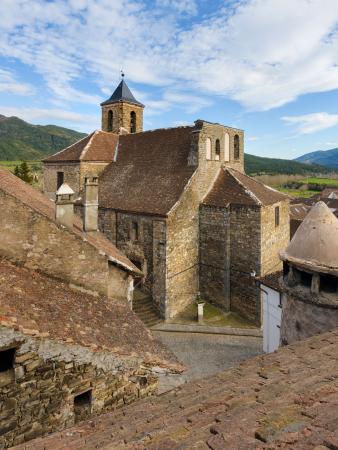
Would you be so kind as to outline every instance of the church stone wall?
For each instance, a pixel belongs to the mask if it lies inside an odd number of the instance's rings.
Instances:
[[[141,366],[140,361],[135,358],[123,359],[108,353],[93,352],[89,349],[74,345],[68,345],[45,339],[25,336],[8,328],[0,327],[0,352],[12,348],[16,349],[13,369],[0,373],[0,448],[6,448],[22,443],[39,436],[59,431],[90,416],[106,412],[154,393],[157,388],[157,380],[148,370]],[[89,404],[75,405],[74,397],[89,391]]]
[[[115,104],[105,105],[102,106],[102,131],[111,131],[115,133],[119,133],[121,128],[125,129],[129,134],[130,130],[130,114],[134,111],[136,115],[136,132],[143,132],[143,107],[124,102],[113,103]],[[113,114],[113,123],[112,130],[108,130],[108,116],[110,110]]]
[[[43,176],[43,189],[45,194],[52,199],[55,199],[55,193],[57,189],[57,172],[64,172],[64,182],[68,184],[75,193],[75,197],[79,194],[81,186],[80,181],[80,163],[67,163],[61,162],[59,163],[44,163]]]
[[[108,283],[108,264],[107,257],[99,253],[97,249],[84,240],[53,221],[29,208],[10,196],[1,191],[0,196],[1,213],[0,218],[0,228],[2,232],[0,243],[0,254],[10,258],[15,261],[24,263],[27,267],[38,270],[49,275],[100,294],[107,295]],[[128,287],[125,270],[116,271],[115,283],[118,283],[121,289]]]
[[[231,210],[230,233],[231,263],[230,279],[231,291],[231,309],[255,324],[260,325],[261,315],[260,292],[250,275],[250,271],[255,271],[258,276],[261,272],[261,208],[257,206],[248,206],[232,205]]]
[[[262,208],[261,229],[262,238],[261,247],[261,276],[280,270],[282,267],[282,263],[279,257],[279,251],[284,249],[288,246],[290,238],[289,201],[283,201]],[[279,206],[279,225],[275,226],[275,208]]]
[[[201,298],[217,306],[226,311],[230,310],[230,210],[227,208],[221,208],[205,205],[201,205],[200,211],[200,288]]]

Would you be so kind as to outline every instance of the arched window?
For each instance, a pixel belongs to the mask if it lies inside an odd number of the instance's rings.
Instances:
[[[136,114],[133,110],[130,114],[130,131],[131,133],[135,133],[136,131]]]
[[[111,132],[113,129],[113,112],[110,110],[109,109],[108,116],[108,127],[107,127],[109,132]]]
[[[207,160],[211,160],[211,140],[212,139],[208,138],[207,137],[205,145],[206,151],[206,158]]]
[[[225,133],[224,138],[224,161],[228,162],[230,159],[230,138],[228,133]]]
[[[237,160],[240,158],[240,144],[239,135],[236,134],[234,137],[234,159]]]
[[[219,161],[220,159],[220,143],[219,139],[216,139],[215,146],[215,160]]]

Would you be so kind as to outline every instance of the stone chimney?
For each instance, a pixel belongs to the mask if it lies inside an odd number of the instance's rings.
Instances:
[[[84,214],[84,231],[89,232],[93,232],[98,231],[98,176],[85,177],[85,191]]]
[[[74,191],[64,182],[56,192],[55,211],[55,217],[58,222],[65,226],[69,228],[73,228],[74,212]]]

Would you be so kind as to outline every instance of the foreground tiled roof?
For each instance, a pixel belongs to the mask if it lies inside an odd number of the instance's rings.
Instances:
[[[178,365],[174,356],[161,343],[157,341],[125,303],[116,299],[112,300],[102,296],[96,297],[71,289],[67,284],[22,267],[15,265],[0,257],[0,326],[10,327],[30,336],[45,337],[68,343],[89,347],[95,351],[105,350],[120,355],[125,355],[143,358],[148,363],[167,366]]]
[[[2,190],[35,211],[45,216],[55,222],[55,203],[53,202],[39,191],[12,174],[8,171],[0,169],[0,190]],[[83,238],[100,251],[104,253],[114,262],[118,265],[132,272],[140,273],[139,269],[105,237],[101,233],[89,234],[83,232],[83,225],[81,220],[78,216],[74,214],[74,221],[73,232]]]
[[[138,450],[251,450],[255,449],[332,450],[338,448],[338,331],[336,330],[283,348],[274,353],[251,359],[234,368],[203,380],[191,382],[176,390],[156,398],[151,398],[80,424],[74,428],[16,447],[16,450],[59,450],[63,449],[82,450],[102,449],[109,450],[133,449]]]
[[[166,215],[178,200],[187,183],[196,168],[188,166],[188,157],[191,145],[191,137],[192,127],[179,127],[170,129],[161,129],[153,131],[120,136],[116,159],[101,174],[99,180],[99,203],[101,207],[152,214]]]
[[[229,204],[258,205],[268,205],[288,199],[289,197],[261,183],[234,169],[227,168],[221,170],[215,184],[202,203],[213,206],[225,207]]]
[[[45,159],[44,162],[63,162],[61,161],[70,162],[92,161],[103,162],[110,162],[113,160],[119,137],[117,134],[100,131],[96,131],[63,150]]]

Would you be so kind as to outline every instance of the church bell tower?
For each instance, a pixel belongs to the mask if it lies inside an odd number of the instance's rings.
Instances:
[[[124,75],[122,72],[122,79],[110,98],[107,100],[101,103],[102,117],[102,131],[111,132],[119,134],[123,134],[141,132],[143,131],[143,113],[144,105],[136,100],[129,88],[124,80]]]

